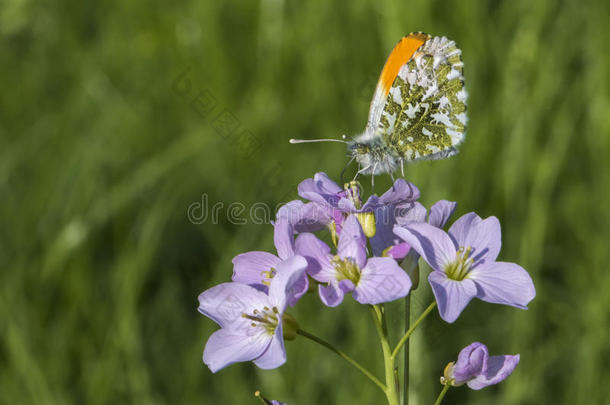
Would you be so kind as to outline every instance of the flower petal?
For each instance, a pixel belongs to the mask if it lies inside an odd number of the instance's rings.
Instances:
[[[450,237],[442,230],[426,223],[414,223],[403,227],[397,226],[394,229],[394,233],[400,237],[411,246],[411,248],[418,252],[424,259],[434,270],[443,271],[445,266],[456,258],[456,249]]]
[[[278,308],[282,314],[288,302],[293,306],[299,298],[307,291],[308,285],[307,276],[304,270],[309,266],[307,261],[304,257],[296,255],[279,263],[277,267],[277,273],[271,281],[269,289],[269,298],[272,304]]]
[[[274,226],[274,242],[278,255],[282,259],[286,259],[294,256],[294,232],[293,227],[288,220],[288,219],[280,217],[276,222]]]
[[[478,390],[491,385],[496,384],[504,380],[514,371],[520,360],[520,354],[515,355],[510,355],[490,356],[488,362],[486,372],[467,382],[467,384],[471,389]]]
[[[410,279],[403,269],[392,258],[370,258],[365,266],[361,271],[360,279],[352,294],[357,301],[363,304],[377,304],[392,301],[406,296],[409,292],[412,284]]]
[[[332,220],[333,209],[329,206],[313,202],[305,203],[299,200],[295,200],[285,204],[279,209],[276,217],[278,221],[284,217],[293,227],[295,232],[299,233],[306,232],[314,232],[324,229]]]
[[[333,307],[337,306],[343,301],[344,297],[344,293],[336,281],[335,282],[331,282],[327,285],[320,284],[318,287],[321,300],[326,306]]]
[[[483,344],[479,342],[474,342],[460,351],[457,362],[454,364],[452,374],[456,384],[462,384],[474,378],[484,372],[487,368],[488,358],[489,356],[487,347]]]
[[[468,303],[476,296],[477,289],[473,281],[468,279],[457,281],[449,279],[444,272],[434,271],[429,275],[428,279],[434,294],[438,305],[439,313],[442,319],[449,323],[453,323],[459,316]]]
[[[260,356],[267,348],[272,338],[259,329],[258,333],[249,336],[241,331],[237,330],[220,329],[211,335],[206,344],[203,355],[203,361],[210,369],[214,373],[231,364],[238,362],[250,361]]]
[[[298,236],[295,243],[296,249],[296,253],[305,257],[308,263],[307,272],[310,275],[316,280],[322,282],[328,282],[335,279],[335,269],[331,262],[332,255],[330,253],[330,249],[327,244],[318,239],[316,236],[310,233],[303,233]]]
[[[487,262],[487,263],[495,261],[500,251],[501,245],[501,229],[500,224],[497,218],[492,216],[482,220],[476,213],[472,212],[461,217],[453,223],[449,230],[449,234],[452,238],[457,248],[461,246],[473,248],[471,255],[475,263],[474,266]]]
[[[276,256],[270,253],[261,251],[253,251],[237,255],[232,261],[234,266],[233,271],[232,280],[238,282],[252,286],[266,293],[269,288],[261,282],[269,278],[265,273],[276,267],[281,260]]]
[[[267,348],[261,356],[254,360],[254,362],[260,369],[274,369],[279,367],[286,362],[286,353],[284,345],[282,323],[280,322],[276,328],[273,336]]]
[[[386,255],[388,257],[390,257],[396,260],[401,260],[405,258],[409,253],[411,251],[411,247],[405,242],[404,242],[396,244],[387,250]]]
[[[536,295],[535,287],[531,278],[527,271],[520,266],[514,263],[504,262],[494,262],[475,267],[470,272],[467,277],[473,280],[478,287],[477,298],[487,302],[514,306],[523,309],[527,309],[527,305]]]
[[[410,202],[419,199],[420,195],[418,188],[412,183],[408,182],[401,178],[396,180],[391,188],[387,191],[380,197],[378,202],[385,205],[392,204],[397,204],[405,202]]]
[[[366,263],[367,252],[366,251],[366,238],[363,233],[361,225],[356,216],[352,214],[344,221],[338,244],[337,253],[342,259],[349,258],[354,259],[359,268],[362,268]]]
[[[198,311],[204,315],[210,318],[224,328],[236,328],[245,321],[241,314],[249,312],[253,309],[271,306],[269,298],[266,294],[252,287],[245,284],[234,282],[229,283],[222,283],[203,292],[198,296],[199,304]]]
[[[455,210],[457,203],[455,202],[444,200],[440,200],[431,206],[428,219],[428,223],[439,228],[443,228]]]
[[[369,239],[374,256],[382,256],[384,250],[400,241],[399,237],[393,233],[393,228],[396,223],[396,220],[394,216],[394,207],[390,206],[383,206],[375,209],[374,213],[375,217],[375,223],[376,231],[374,236]]]
[[[323,204],[327,203],[333,205],[335,205],[338,200],[337,194],[343,190],[323,172],[320,172],[315,174],[313,179],[307,179],[301,182],[298,187],[298,192],[299,196],[305,199]]]
[[[419,223],[426,222],[426,218],[427,212],[426,208],[419,202],[414,202],[412,203],[402,204],[396,207],[394,211],[396,221],[398,225],[405,225],[413,223]]]

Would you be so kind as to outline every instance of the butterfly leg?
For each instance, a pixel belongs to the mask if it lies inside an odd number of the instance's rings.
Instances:
[[[366,167],[358,170],[355,175],[353,179],[353,181],[357,181],[356,180],[360,174],[369,169],[370,167],[370,165]]]
[[[374,164],[373,169],[371,174],[371,178],[372,192],[374,192],[374,175],[376,168],[377,164]]]

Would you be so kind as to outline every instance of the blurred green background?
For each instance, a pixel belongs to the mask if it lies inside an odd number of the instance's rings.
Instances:
[[[250,250],[273,250],[271,226],[254,222],[247,212],[259,202],[271,206],[295,198],[297,183],[321,170],[337,179],[347,159],[342,144],[288,145],[288,138],[314,138],[356,134],[364,128],[370,98],[385,58],[399,37],[416,30],[453,38],[463,50],[470,118],[467,138],[456,158],[408,165],[406,177],[420,188],[424,205],[442,198],[458,201],[458,215],[474,210],[482,216],[496,215],[503,225],[503,260],[518,262],[530,271],[538,292],[528,311],[473,301],[454,325],[443,323],[435,313],[412,338],[412,404],[430,404],[442,387],[437,383],[442,369],[466,345],[478,339],[488,345],[492,354],[521,353],[521,364],[505,383],[476,392],[463,387],[450,390],[445,403],[495,404],[608,403],[610,351],[610,232],[610,7],[607,1],[305,1],[263,0],[259,1],[103,2],[8,0],[0,2],[0,74],[3,85],[0,101],[0,220],[0,402],[7,404],[255,404],[254,391],[294,404],[384,404],[384,395],[341,360],[308,341],[288,342],[288,363],[276,371],[262,371],[249,364],[234,365],[213,376],[200,360],[205,342],[217,326],[196,312],[198,293],[231,277],[233,255]],[[367,309],[348,300],[337,309],[324,308],[316,296],[307,297],[292,311],[303,327],[329,339],[381,374],[380,350]],[[419,314],[432,298],[426,282],[413,295],[413,315]],[[377,178],[377,192],[390,185],[388,176]],[[400,329],[400,312],[396,312],[390,327]]]

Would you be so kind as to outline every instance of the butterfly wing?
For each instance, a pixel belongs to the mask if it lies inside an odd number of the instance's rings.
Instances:
[[[456,147],[464,138],[466,122],[466,102],[467,94],[464,88],[463,67],[461,52],[454,42],[444,37],[435,37],[428,40],[399,68],[386,97],[380,112],[374,112],[380,116],[375,131],[380,131],[387,145],[394,150],[405,160],[438,159],[458,153]]]
[[[390,54],[381,72],[371,104],[368,119],[366,132],[372,134],[377,130],[388,95],[401,67],[407,63],[418,49],[431,37],[427,34],[418,32],[412,33],[404,37],[399,41]]]

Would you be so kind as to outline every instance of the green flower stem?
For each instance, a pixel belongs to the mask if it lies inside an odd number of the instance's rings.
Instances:
[[[405,344],[404,355],[404,368],[403,381],[404,385],[403,392],[403,405],[408,405],[409,401],[409,395],[408,397],[409,389],[409,375],[410,371],[409,368],[409,344],[408,339]],[[411,293],[405,297],[405,326],[404,328],[406,334],[410,327],[410,311]]]
[[[385,392],[389,405],[399,405],[398,393],[394,373],[394,359],[391,355],[391,350],[388,338],[387,327],[384,308],[379,305],[373,305],[371,311],[381,343],[384,359],[384,366],[386,383],[385,386],[386,387]]]
[[[374,383],[384,392],[386,392],[386,386],[376,377],[369,371],[349,356],[329,343],[324,340],[301,329],[297,329],[297,334],[309,339],[316,343],[321,345],[330,350],[348,362],[357,369],[361,372]]]
[[[417,327],[436,306],[436,301],[432,302],[420,316],[409,329],[400,340],[391,354],[392,360],[395,359],[403,345],[404,345],[410,336]]]
[[[448,390],[449,390],[450,386],[449,384],[446,384],[443,389],[440,393],[435,402],[434,405],[440,405],[444,397]]]

